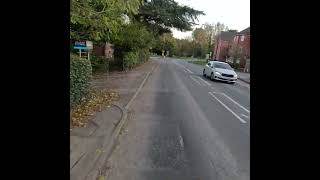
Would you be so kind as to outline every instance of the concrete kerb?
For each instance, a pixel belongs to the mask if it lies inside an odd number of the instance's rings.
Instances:
[[[103,126],[98,125],[98,127],[94,131],[100,132],[99,135],[92,136],[87,133],[83,136],[80,136],[80,138],[85,138],[84,141],[81,141],[82,151],[80,147],[73,147],[78,149],[76,152],[72,154],[74,157],[72,162],[70,158],[70,180],[86,179],[92,170],[97,167],[98,162],[100,161],[103,155],[110,151],[110,147],[108,147],[108,143],[111,143],[113,140],[112,133],[114,132],[117,125],[125,116],[123,109],[119,106],[114,104],[111,106],[119,109],[117,113],[121,112],[121,116],[115,119],[117,123],[112,123],[115,125],[108,131],[108,135],[102,135],[100,131],[103,131]],[[82,134],[73,134],[74,138]]]
[[[94,166],[93,167],[89,172],[85,178],[87,180],[95,180],[101,176],[105,176],[105,172],[107,168],[105,163],[106,163],[113,151],[116,146],[116,143],[121,132],[121,130],[126,122],[127,122],[128,116],[128,111],[133,101],[137,96],[146,82],[150,75],[154,70],[155,69],[155,65],[154,65],[151,71],[147,73],[147,74],[137,90],[134,95],[123,109],[122,107],[117,105],[117,107],[119,107],[123,113],[122,117],[118,124],[116,126],[111,136],[110,141],[106,143],[103,147],[105,151],[98,159]]]

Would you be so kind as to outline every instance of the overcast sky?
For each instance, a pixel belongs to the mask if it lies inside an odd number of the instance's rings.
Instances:
[[[250,0],[174,0],[181,5],[186,5],[195,9],[198,10],[204,11],[205,15],[200,16],[198,24],[203,24],[206,22],[211,23],[215,23],[220,22],[224,24],[230,28],[228,29],[235,29],[240,31],[250,26]],[[177,30],[173,29],[173,33],[174,37],[179,38],[184,38],[191,35],[191,31],[187,32],[181,32]]]

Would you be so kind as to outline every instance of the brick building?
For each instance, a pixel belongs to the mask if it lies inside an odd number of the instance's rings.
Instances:
[[[109,43],[104,43],[106,44],[103,44],[99,46],[97,45],[93,47],[93,51],[94,55],[99,56],[103,56],[109,59],[112,59],[114,51],[114,49],[113,45]]]
[[[229,49],[230,49],[233,42],[234,37],[237,33],[238,32],[234,30],[230,30],[228,31],[224,31],[219,34],[221,35],[218,35],[215,41],[216,41],[216,43],[214,51],[214,56],[217,60],[222,61],[226,61],[229,56]]]
[[[240,60],[240,68],[250,69],[248,65],[249,63],[250,65],[250,27],[249,27],[241,31],[235,35],[233,39],[232,46],[235,47],[235,46],[240,48],[240,51],[242,56]]]

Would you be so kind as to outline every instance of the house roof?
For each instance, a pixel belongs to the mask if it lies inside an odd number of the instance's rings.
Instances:
[[[239,34],[251,35],[250,34],[250,27],[247,28],[239,32]]]
[[[233,31],[229,32],[231,31],[227,32],[223,31],[224,32],[221,32],[220,36],[221,40],[228,41],[232,41],[234,37],[237,33],[238,32]]]

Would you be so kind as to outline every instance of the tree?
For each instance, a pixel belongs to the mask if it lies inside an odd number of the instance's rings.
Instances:
[[[233,66],[236,70],[237,69],[239,64],[236,62],[239,61],[243,58],[244,54],[243,50],[242,49],[239,45],[235,44],[237,45],[233,45],[230,50],[230,54],[232,58],[233,62]]]
[[[199,44],[205,44],[207,43],[208,35],[206,31],[204,29],[200,28],[196,28],[192,33],[192,37],[195,42]]]
[[[215,30],[214,34],[215,36],[219,35],[222,31],[227,31],[228,29],[228,27],[222,23],[219,22],[215,24],[214,32]]]
[[[192,32],[193,44],[194,51],[193,55],[196,57],[204,58],[206,55],[208,51],[208,35],[206,31],[202,28],[197,28]]]
[[[227,26],[222,23],[218,22],[218,23],[214,24],[216,23],[209,24],[211,23],[205,23],[204,25],[204,29],[208,35],[208,53],[212,52],[211,53],[211,57],[209,58],[213,58],[213,54],[212,51],[214,48],[215,43],[216,39],[216,38],[221,32],[222,31],[227,31],[230,29]]]
[[[152,33],[148,31],[146,27],[142,26],[139,22],[132,22],[124,26],[119,30],[118,35],[113,37],[111,41],[115,46],[115,56],[122,58],[123,53],[127,52],[134,51],[141,49],[150,49],[153,45],[154,41],[154,37]]]
[[[70,39],[86,39],[95,41],[108,40],[110,39],[110,36],[116,35],[116,34],[120,28],[120,26],[124,24],[126,20],[125,16],[138,13],[139,8],[142,3],[142,0],[93,0],[71,0],[70,5],[70,14],[71,18],[70,25]]]
[[[192,39],[175,39],[176,44],[174,48],[173,54],[180,57],[189,57],[193,55]]]
[[[201,11],[196,10],[187,6],[182,6],[178,5],[178,3],[173,0],[151,0],[149,1],[145,0],[144,5],[140,7],[138,14],[134,16],[138,21],[142,22],[151,30],[156,34],[160,35],[164,33],[169,33],[171,32],[170,28],[175,28],[181,31],[185,31],[192,30],[191,27],[196,24],[197,18],[199,15],[203,15],[205,14]]]
[[[131,68],[141,63],[145,62],[148,58],[149,54],[149,50],[150,50],[154,43],[154,37],[152,33],[148,31],[149,30],[138,22],[132,21],[126,25],[123,25],[119,31],[117,36],[113,36],[110,42],[114,44],[114,53],[115,63],[120,67],[121,65],[124,69]]]
[[[163,50],[164,51],[169,51],[169,55],[171,56],[173,52],[176,45],[176,41],[172,34],[173,33],[165,33],[160,36],[158,36],[156,41],[155,46],[152,51],[158,54],[161,54]]]
[[[206,31],[207,37],[207,44],[208,50],[207,54],[208,53],[212,52],[214,45],[215,32],[215,28],[214,24],[205,23],[204,26],[204,30]],[[210,54],[213,55],[213,53]],[[211,56],[210,58],[212,58]]]

